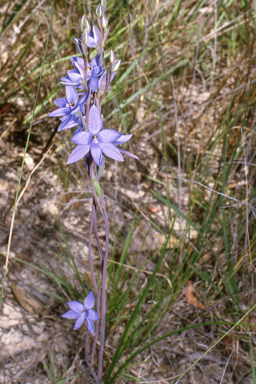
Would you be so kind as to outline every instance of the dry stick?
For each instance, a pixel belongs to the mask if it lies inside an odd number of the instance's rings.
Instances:
[[[109,260],[109,262],[114,264],[119,265],[126,268],[133,270],[137,272],[139,271],[146,274],[150,276],[154,273],[153,272],[142,269],[141,269],[124,264],[111,260]],[[156,277],[157,276],[164,278],[167,282],[170,287],[171,288],[172,288],[172,284],[169,278],[162,274],[158,273],[156,273]]]
[[[53,145],[52,141],[57,131],[57,130],[59,123],[58,124],[55,128],[44,149],[37,163],[32,170],[28,176],[28,177],[24,185],[19,194],[17,199],[16,206],[17,207],[21,198],[26,190],[29,183],[30,179],[33,174],[43,161],[46,156],[51,149]],[[5,271],[7,271],[8,267],[9,256],[12,237],[14,223],[16,212],[14,209],[11,222],[9,235],[7,249],[6,256]],[[14,205],[12,204],[11,203],[10,207],[6,213],[4,219],[4,221],[11,208]]]
[[[174,82],[173,76],[171,76],[171,80],[173,97],[175,114],[175,121],[177,137],[178,160],[178,199],[179,209],[181,212],[181,168],[180,151],[180,147],[179,134],[178,125],[177,106],[177,102],[175,93]],[[183,261],[182,260],[182,240],[180,243],[180,247],[179,262]],[[179,219],[180,223],[180,231],[182,231],[182,219],[180,215]]]

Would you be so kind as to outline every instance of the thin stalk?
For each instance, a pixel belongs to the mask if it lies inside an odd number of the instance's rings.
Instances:
[[[101,262],[102,265],[103,261],[103,253],[98,233],[97,220],[97,213],[95,204],[93,204],[93,215],[94,227],[94,231],[97,243],[98,251],[99,249],[99,254]]]
[[[92,349],[91,358],[91,366],[93,367],[95,351],[96,351],[96,346],[98,338],[99,325],[99,321],[96,322],[96,327],[94,341]],[[100,289],[99,287],[99,292],[97,300],[97,313],[101,312],[100,311],[100,299],[101,295],[100,293]]]
[[[98,295],[98,289],[95,276],[93,264],[92,255],[92,241],[93,223],[93,208],[92,206],[92,211],[90,224],[89,235],[89,246],[88,244],[89,261],[90,267],[93,281],[95,292],[96,298]],[[93,204],[94,206],[94,201]]]
[[[103,352],[104,348],[105,332],[105,328],[106,306],[106,287],[107,265],[108,261],[109,245],[109,224],[107,215],[104,216],[105,228],[106,237],[105,250],[105,254],[103,267],[102,280],[102,297],[101,318],[101,327],[100,344],[99,359],[98,378],[101,379],[102,373]]]
[[[89,332],[87,327],[86,329],[86,335],[85,352],[85,362],[88,361],[89,345]],[[85,371],[85,384],[89,383],[88,382],[88,373],[87,366],[86,364]]]

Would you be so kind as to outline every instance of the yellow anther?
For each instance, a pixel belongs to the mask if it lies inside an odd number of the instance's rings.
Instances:
[[[93,140],[97,140],[97,136],[95,134],[93,138],[95,139]]]
[[[70,106],[74,106],[75,104],[76,103],[72,102],[71,101]]]

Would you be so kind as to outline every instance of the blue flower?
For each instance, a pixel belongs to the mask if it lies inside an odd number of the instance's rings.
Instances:
[[[99,46],[101,41],[101,34],[99,30],[96,26],[93,26],[93,28],[90,32],[88,38],[87,47],[91,48],[95,48]]]
[[[60,79],[63,81],[59,82],[64,85],[72,85],[78,88],[82,89],[86,89],[86,84],[89,79],[89,87],[92,91],[96,92],[99,87],[99,76],[101,76],[103,72],[103,68],[99,64],[99,55],[97,54],[91,61],[87,69],[87,77],[86,72],[84,66],[84,60],[79,57],[71,57],[71,61],[74,66],[74,70],[69,70],[66,77]]]
[[[81,327],[81,326],[84,322],[86,319],[88,331],[93,335],[94,335],[95,331],[94,325],[94,321],[100,320],[99,319],[99,317],[96,311],[91,308],[93,308],[95,304],[95,300],[93,291],[91,291],[85,299],[83,304],[77,301],[73,301],[67,302],[68,307],[69,305],[70,310],[62,315],[63,318],[73,319],[77,319],[74,328],[74,330],[76,330]]]
[[[62,122],[59,127],[58,131],[65,129],[71,128],[79,124],[80,124],[80,119],[75,115],[79,112],[83,113],[84,109],[84,105],[88,98],[90,92],[84,93],[79,101],[79,95],[74,87],[70,85],[66,85],[66,98],[59,98],[54,101],[59,108],[49,114],[50,117],[58,117],[62,116],[61,119]]]
[[[98,166],[100,166],[103,158],[103,154],[111,158],[119,161],[123,161],[123,157],[120,153],[121,149],[115,145],[121,144],[129,140],[132,135],[123,135],[117,131],[112,129],[103,129],[103,123],[102,118],[99,111],[95,105],[90,108],[89,115],[89,131],[82,131],[74,135],[71,140],[78,145],[74,150],[68,159],[67,164],[69,164],[79,160],[82,158],[90,151],[91,155]],[[132,157],[138,158],[138,157],[126,151],[124,153]]]

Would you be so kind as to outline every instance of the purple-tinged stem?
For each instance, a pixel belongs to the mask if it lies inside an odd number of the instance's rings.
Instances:
[[[94,211],[93,215],[94,227],[94,231],[96,239],[99,252],[100,259],[101,261],[101,265],[103,262],[103,252],[101,246],[99,237],[98,233],[97,220],[97,216],[96,207],[94,203],[93,206]]]
[[[106,239],[105,250],[105,254],[103,267],[102,280],[102,297],[101,318],[101,324],[100,345],[99,358],[98,377],[100,381],[102,375],[103,357],[104,346],[105,334],[105,328],[106,306],[106,286],[107,266],[108,262],[109,244],[109,227],[108,218],[106,214],[104,217],[105,225]]]
[[[96,350],[96,346],[98,337],[99,325],[99,321],[97,321],[96,324],[95,336],[93,345],[91,355],[91,365],[93,368],[94,359],[94,355]],[[100,289],[99,288],[99,292],[97,300],[97,313],[99,313],[100,309],[100,297],[101,297],[100,293]]]
[[[91,272],[92,277],[95,291],[96,298],[98,295],[98,289],[95,276],[93,264],[92,255],[92,241],[93,223],[93,215],[91,214],[90,228],[89,231],[89,244],[88,246],[89,260]],[[92,208],[92,214],[93,212],[93,206]],[[91,168],[91,165],[90,166]]]
[[[87,361],[85,361],[89,369],[90,373],[91,376],[96,384],[100,384],[100,383],[96,375],[93,371],[91,364],[86,360]]]
[[[85,352],[85,363],[88,359],[89,347],[89,332],[87,327],[86,329],[86,337]],[[87,366],[86,364],[85,375],[85,384],[89,383],[88,382],[88,373]]]

